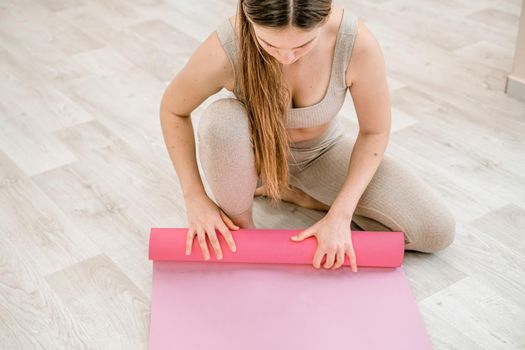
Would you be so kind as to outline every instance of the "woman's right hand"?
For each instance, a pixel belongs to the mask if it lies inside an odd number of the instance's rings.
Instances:
[[[186,244],[186,255],[191,254],[194,238],[197,234],[199,244],[206,260],[210,260],[210,255],[206,241],[206,236],[208,237],[218,259],[223,257],[220,244],[216,234],[216,229],[218,229],[225,239],[233,253],[237,250],[230,229],[238,230],[239,226],[235,225],[231,219],[206,195],[190,197],[186,201],[186,206],[189,226]]]

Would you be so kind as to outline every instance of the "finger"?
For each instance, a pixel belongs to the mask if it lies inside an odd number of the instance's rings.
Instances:
[[[217,225],[219,226],[219,230],[226,241],[232,252],[235,252],[236,250],[236,246],[232,235],[228,228],[223,224],[221,225]]]
[[[350,266],[353,272],[357,272],[357,266],[355,253],[353,249],[353,247],[349,247],[347,248],[346,249],[346,253],[349,257]]]
[[[186,250],[185,248],[186,255],[189,255],[191,253],[192,249],[193,241],[194,241],[195,231],[192,229],[188,229],[188,231],[186,243]]]
[[[236,230],[240,228],[239,226],[234,223],[233,222],[221,209],[220,211],[220,215],[222,219],[228,227],[228,228]]]
[[[203,255],[206,261],[210,259],[210,255],[206,241],[206,236],[204,230],[200,229],[198,231],[198,241]]]
[[[319,269],[321,264],[321,262],[325,253],[323,252],[319,249],[318,248],[314,256],[313,262],[313,266],[317,269]]]
[[[315,230],[310,228],[303,231],[296,235],[291,237],[292,240],[297,241],[301,241],[315,234]]]
[[[334,251],[329,251],[327,254],[327,259],[324,265],[324,268],[328,269],[332,267],[334,263],[335,257],[336,252]]]
[[[214,227],[210,227],[207,231],[208,236],[215,253],[216,257],[220,260],[223,257],[221,248],[220,243],[217,237],[216,232]]]
[[[337,257],[335,265],[334,264],[333,269],[337,269],[341,267],[343,265],[345,256],[344,252],[344,248],[341,247],[337,249]]]

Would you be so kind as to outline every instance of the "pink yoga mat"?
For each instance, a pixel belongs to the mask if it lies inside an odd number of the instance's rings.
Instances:
[[[153,284],[150,335],[150,349],[218,349],[239,350],[286,349],[317,350],[333,348],[342,349],[432,349],[431,344],[408,283],[401,266],[404,252],[403,232],[374,232],[352,231],[352,240],[359,268],[357,273],[351,272],[347,257],[344,266],[336,270],[314,269],[312,262],[317,243],[314,236],[300,242],[293,242],[289,238],[302,230],[285,230],[243,229],[232,232],[237,248],[235,253],[231,252],[222,236],[218,234],[224,258],[217,260],[209,243],[212,259],[205,261],[195,238],[192,255],[185,255],[185,247],[187,228],[152,228],[150,235],[149,257],[153,260]]]

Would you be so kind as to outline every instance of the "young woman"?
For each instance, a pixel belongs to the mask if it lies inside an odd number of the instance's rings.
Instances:
[[[197,49],[166,89],[161,102],[161,120],[164,139],[183,191],[189,224],[186,253],[190,254],[195,235],[206,259],[210,257],[206,240],[207,236],[219,260],[222,254],[216,230],[224,237],[231,250],[236,251],[230,229],[253,228],[252,207],[254,195],[266,195],[274,203],[283,200],[305,207],[328,211],[323,218],[299,234],[296,242],[315,235],[318,245],[313,261],[314,267],[339,268],[348,254],[353,272],[356,268],[350,228],[352,219],[361,229],[372,231],[404,231],[406,248],[431,253],[447,246],[454,240],[455,220],[440,195],[403,165],[384,154],[388,142],[391,124],[390,100],[383,54],[373,34],[349,10],[332,6],[330,0],[240,0],[236,16],[227,19]],[[217,203],[207,196],[197,166],[191,114],[202,102],[223,88],[233,91],[235,98],[223,98],[211,103],[204,112],[198,128],[198,154],[205,175]],[[345,135],[338,113],[349,89],[359,121],[359,133],[355,141]]]

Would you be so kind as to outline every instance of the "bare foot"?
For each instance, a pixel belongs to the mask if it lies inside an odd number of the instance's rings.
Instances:
[[[291,190],[288,190],[283,193],[282,200],[286,202],[292,203],[305,208],[324,211],[328,211],[331,207],[317,200],[296,187],[291,186]],[[257,188],[254,194],[254,197],[267,195],[266,190],[264,185]]]

